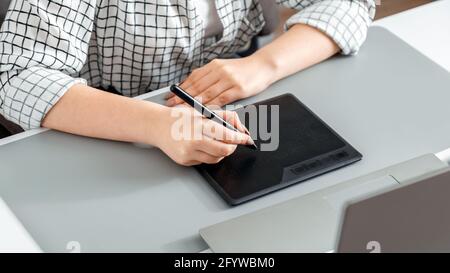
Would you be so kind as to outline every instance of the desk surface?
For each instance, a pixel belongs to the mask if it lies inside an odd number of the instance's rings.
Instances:
[[[199,251],[207,247],[197,234],[200,228],[302,195],[422,154],[440,151],[450,146],[450,124],[441,122],[450,112],[448,108],[450,77],[448,73],[384,30],[375,27],[357,58],[336,58],[281,81],[245,103],[250,103],[291,91],[364,155],[364,160],[351,166],[275,193],[234,208],[229,208],[194,169],[177,166],[156,149],[136,147],[130,144],[88,139],[49,131],[0,147],[0,170],[6,181],[0,181],[0,191],[4,199],[44,251],[65,251],[68,241],[78,241],[83,251]],[[442,84],[433,87],[428,84],[437,82]],[[37,161],[44,153],[46,160]],[[54,162],[61,162],[56,169]]]

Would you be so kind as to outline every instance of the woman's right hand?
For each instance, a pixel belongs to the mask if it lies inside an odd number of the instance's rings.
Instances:
[[[223,158],[232,154],[239,144],[250,144],[253,142],[250,136],[244,133],[245,129],[235,112],[225,111],[215,112],[242,132],[236,132],[227,128],[216,122],[205,118],[192,108],[185,106],[171,108],[165,107],[159,123],[151,129],[158,130],[159,136],[156,145],[173,160],[177,163],[186,166],[198,165],[202,163],[213,164],[220,162]]]

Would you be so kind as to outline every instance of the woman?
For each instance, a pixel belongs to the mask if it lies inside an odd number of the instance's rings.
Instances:
[[[236,145],[251,142],[247,135],[230,131],[221,132],[222,127],[210,121],[204,121],[189,108],[180,108],[182,117],[201,121],[193,123],[207,136],[200,139],[185,138],[176,140],[170,130],[179,118],[174,116],[170,107],[180,104],[180,100],[174,97],[169,98],[166,106],[128,98],[182,81],[182,87],[206,103],[220,106],[257,94],[276,81],[324,60],[337,53],[355,54],[365,39],[367,30],[375,12],[375,0],[275,0],[278,4],[297,9],[298,13],[288,20],[284,34],[249,57],[233,58],[265,25],[260,0],[34,0],[13,0],[0,33],[0,113],[25,129],[44,127],[86,136],[123,141],[147,143],[158,147],[179,164],[188,165],[203,163],[215,163],[234,152]],[[223,114],[238,127],[243,127],[231,112]]]

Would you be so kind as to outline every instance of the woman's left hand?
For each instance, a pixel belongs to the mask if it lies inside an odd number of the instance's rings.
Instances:
[[[255,56],[245,57],[247,58],[235,59],[216,59],[204,66],[193,71],[189,77],[179,86],[191,95],[204,104],[212,106],[222,106],[238,100],[252,96],[264,90],[273,82],[274,76],[274,71],[268,63]],[[177,97],[172,95],[167,100],[167,106],[175,106],[184,102]]]

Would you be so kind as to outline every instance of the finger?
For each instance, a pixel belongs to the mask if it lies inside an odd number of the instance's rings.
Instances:
[[[218,80],[212,85],[211,85],[205,90],[197,95],[196,96],[197,99],[202,101],[203,104],[211,105],[213,105],[209,103],[214,100],[217,97],[223,92],[231,88],[232,87],[232,83],[227,81],[222,80],[221,81],[219,77]]]
[[[172,96],[172,97],[166,100],[166,106],[171,107],[173,107],[178,105],[184,102],[183,101],[182,99],[181,99],[177,96]]]
[[[206,90],[208,88],[213,85],[217,82],[219,82],[220,78],[216,73],[210,72],[212,73],[208,73],[203,77],[192,83],[190,86],[187,87],[179,86],[183,89],[189,94],[194,97],[198,96],[198,94],[200,94]],[[167,101],[167,106],[172,106],[183,103],[183,100],[176,96],[171,98]],[[200,102],[204,103],[203,101]]]
[[[230,144],[250,144],[253,142],[250,137],[250,136],[246,134],[241,132],[237,132],[227,128],[224,126],[216,122],[211,120],[206,120],[203,125],[203,134],[212,138],[216,140],[224,142]]]
[[[196,151],[195,150],[194,155],[195,160],[203,163],[210,164],[215,164],[221,161],[225,157],[220,157],[212,156],[202,151]]]
[[[208,88],[213,85],[217,82],[220,81],[220,77],[216,75],[214,74],[216,73],[208,73],[207,75],[195,82],[186,89],[184,90],[190,95],[195,98],[202,103],[204,103],[201,98],[197,96],[202,93]],[[175,99],[174,98],[174,103],[182,103],[182,100],[179,98]]]
[[[202,162],[196,160],[192,160],[182,165],[189,167],[189,166],[193,166],[202,164]]]
[[[241,98],[237,89],[231,88],[224,92],[223,92],[209,103],[209,104],[214,105],[223,106],[230,103],[238,100],[241,99]]]
[[[184,166],[192,166],[201,164],[203,162],[199,162],[201,161],[190,159],[192,160],[173,160],[178,164]]]
[[[180,87],[184,89],[188,89],[191,85],[211,72],[212,71],[207,64],[205,66],[193,70],[191,74],[184,80],[180,86]]]
[[[209,154],[209,155],[217,157],[225,157],[231,155],[236,150],[237,146],[238,145],[230,144],[219,141],[213,139],[208,136],[203,136],[203,139],[200,141],[198,141],[195,148],[198,150],[202,151]]]
[[[189,92],[192,92],[191,86],[198,80],[202,78],[211,72],[210,68],[206,66],[193,70],[191,74],[179,85],[182,89],[186,91],[190,94],[193,95]],[[167,106],[174,106],[174,105],[182,103],[182,100],[177,97],[171,92],[165,96]]]
[[[247,129],[240,120],[240,119],[237,113],[233,111],[216,111],[216,113],[229,123],[239,130],[241,132],[249,134]]]
[[[203,77],[195,81],[191,86],[187,88],[187,91],[194,96],[196,96],[204,92],[209,88],[221,80],[219,79],[221,78],[219,74],[214,72],[210,72]]]
[[[175,97],[175,94],[171,92],[167,92],[169,93],[165,94],[164,99],[167,100],[173,97],[174,95]]]
[[[240,120],[240,119],[237,113],[233,111],[221,111],[217,113],[219,114],[217,115],[221,115],[223,119],[224,119],[229,123],[239,130],[240,132],[244,133],[250,137],[248,145],[249,144],[254,146],[256,144],[255,143],[250,133],[250,132]]]

